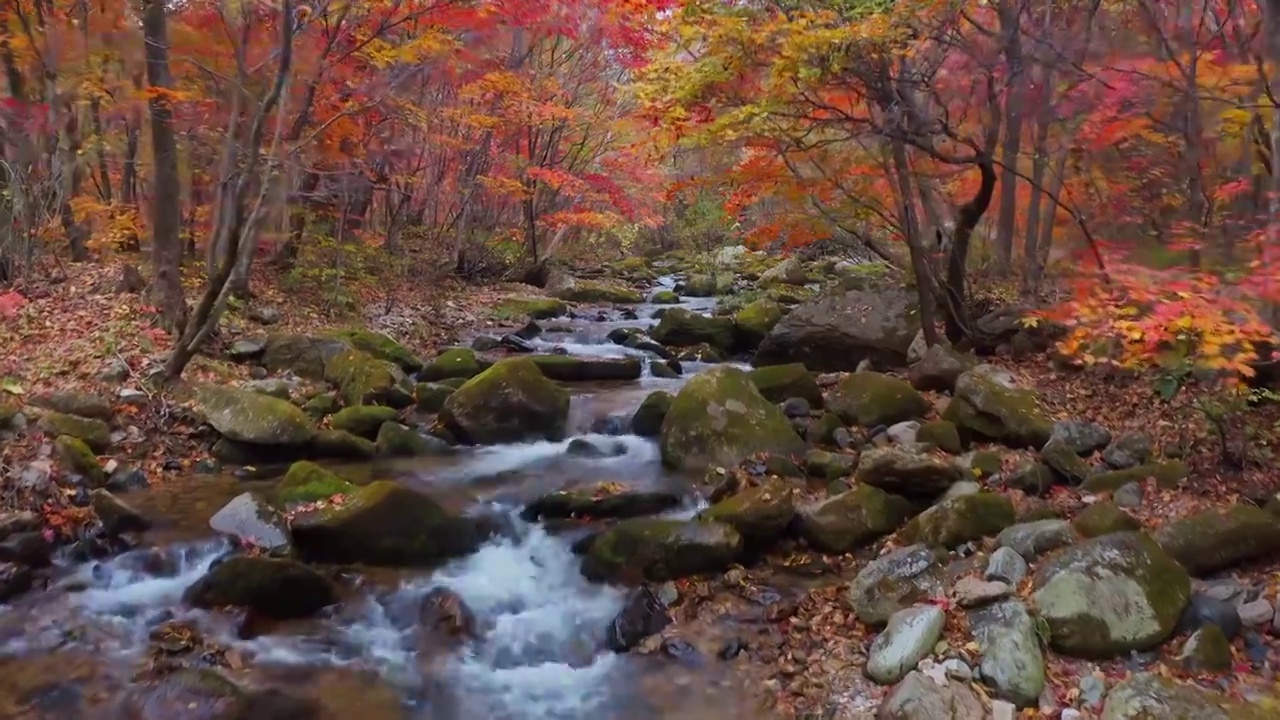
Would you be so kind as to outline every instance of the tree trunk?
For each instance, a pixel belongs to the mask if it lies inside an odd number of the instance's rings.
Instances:
[[[1262,268],[1274,268],[1280,248],[1280,168],[1276,168],[1280,161],[1280,103],[1273,103],[1270,127],[1270,147],[1271,167],[1269,189],[1267,228],[1264,245],[1261,249]],[[1268,80],[1273,92],[1280,88],[1280,0],[1266,0],[1264,11],[1267,41],[1265,50],[1272,75]],[[1276,300],[1279,291],[1268,277],[1262,290],[1266,299],[1263,313],[1272,327],[1280,327],[1280,301]]]
[[[165,327],[171,332],[177,334],[182,332],[186,313],[186,306],[181,279],[182,247],[180,233],[180,184],[176,141],[172,125],[172,109],[165,92],[170,86],[165,3],[161,0],[146,0],[143,9],[143,23],[147,80],[152,91],[148,100],[154,168],[154,195],[152,203],[152,255],[154,276],[151,291]]]
[[[1007,73],[1008,89],[1005,104],[1005,134],[1001,150],[1000,202],[997,225],[995,254],[999,271],[1005,274],[1011,269],[1016,221],[1017,185],[1017,168],[1021,145],[1026,85],[1021,43],[1021,30],[1020,26],[1021,2],[1016,0],[1002,0],[999,10],[1002,27],[1007,37],[1004,50]]]
[[[928,346],[936,345],[939,341],[934,315],[936,301],[932,289],[936,283],[927,258],[925,249],[920,239],[919,226],[914,207],[914,198],[911,187],[910,168],[905,143],[896,133],[891,141],[891,151],[901,205],[900,211],[904,236],[908,246],[911,264],[916,280],[918,298],[920,309],[920,322],[925,341]]]

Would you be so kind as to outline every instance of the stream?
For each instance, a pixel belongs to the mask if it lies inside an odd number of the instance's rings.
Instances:
[[[311,619],[280,624],[261,634],[245,633],[237,614],[190,609],[181,603],[182,592],[231,547],[228,540],[212,535],[207,519],[233,497],[262,482],[223,477],[196,477],[121,496],[157,523],[145,538],[151,545],[106,560],[84,563],[59,560],[50,589],[25,595],[0,611],[0,718],[132,720],[115,702],[154,655],[158,628],[179,622],[227,661],[226,675],[245,687],[277,689],[316,701],[323,711],[305,717],[416,720],[579,720],[587,718],[765,718],[754,694],[743,689],[743,674],[710,652],[672,658],[663,653],[618,655],[605,648],[605,632],[627,598],[627,589],[586,582],[570,546],[579,535],[518,519],[523,503],[543,493],[568,486],[609,481],[640,489],[677,489],[687,500],[669,515],[691,517],[704,503],[690,492],[689,479],[664,471],[655,441],[635,436],[600,434],[610,418],[626,418],[655,389],[675,392],[686,379],[711,365],[685,362],[682,378],[660,379],[648,375],[627,383],[573,385],[569,440],[471,448],[454,455],[374,464],[353,471],[395,479],[465,507],[511,514],[509,528],[475,553],[428,573],[383,570],[347,571],[341,603]],[[655,305],[636,306],[636,320],[619,320],[617,310],[579,312],[578,319],[546,321],[549,330],[531,342],[537,350],[581,356],[654,356],[612,343],[606,336],[613,328],[651,326]],[[424,649],[416,612],[423,594],[441,585],[457,593],[477,616],[477,637],[457,650]],[[585,459],[565,452],[575,437],[612,450],[617,456]],[[715,300],[687,299],[681,306],[710,314]],[[193,711],[189,718],[222,717]]]

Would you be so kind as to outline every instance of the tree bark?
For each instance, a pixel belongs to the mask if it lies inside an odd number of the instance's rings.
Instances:
[[[182,246],[181,242],[180,183],[176,140],[172,124],[172,108],[164,91],[170,87],[167,29],[165,3],[161,0],[144,0],[143,21],[147,81],[152,90],[148,101],[154,170],[154,197],[151,206],[153,279],[151,290],[155,303],[160,308],[163,325],[172,333],[179,334],[184,328],[186,305],[181,279]]]
[[[1002,0],[999,7],[1001,24],[1006,36],[1004,51],[1008,86],[1005,102],[1005,134],[1001,150],[1000,201],[997,223],[995,254],[999,271],[1006,274],[1012,267],[1013,247],[1016,224],[1017,184],[1017,166],[1020,153],[1023,126],[1026,82],[1021,40],[1020,13],[1020,0]]]

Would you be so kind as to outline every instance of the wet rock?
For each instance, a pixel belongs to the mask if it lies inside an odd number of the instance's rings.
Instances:
[[[216,532],[234,537],[242,542],[272,551],[287,550],[290,544],[287,526],[284,516],[263,498],[252,492],[247,492],[235,497],[209,519],[209,525]]]
[[[1103,460],[1106,465],[1114,469],[1121,470],[1129,469],[1147,463],[1152,458],[1154,442],[1146,433],[1128,433],[1117,438],[1103,450]]]
[[[656,378],[665,379],[671,379],[678,378],[680,375],[668,362],[655,360],[649,362],[649,367],[650,375]]]
[[[383,423],[395,420],[398,416],[398,411],[393,408],[373,405],[358,405],[343,409],[332,415],[329,422],[330,428],[346,432],[370,440],[374,439]]]
[[[618,581],[636,583],[642,581],[661,582],[703,573],[720,571],[737,559],[743,548],[743,539],[737,531],[723,523],[642,518],[625,520],[602,532],[591,544],[582,562],[582,575],[593,581]]]
[[[1005,546],[997,549],[990,557],[984,575],[985,579],[1002,581],[1016,587],[1030,570],[1026,559],[1011,547]]]
[[[91,491],[90,496],[91,505],[107,533],[113,535],[130,532],[143,532],[151,527],[151,522],[139,512],[104,489],[99,488]]]
[[[486,352],[494,350],[501,346],[498,338],[486,335],[480,335],[473,339],[469,349],[478,352]]]
[[[1168,554],[1183,565],[1194,576],[1205,576],[1252,561],[1273,556],[1280,552],[1280,517],[1256,506],[1237,504],[1229,507],[1207,509],[1185,518],[1167,523],[1155,532],[1154,538]]]
[[[922,660],[931,653],[942,632],[947,617],[937,605],[918,605],[898,611],[889,618],[886,628],[874,640],[868,652],[865,670],[867,676],[879,684],[886,685],[898,682]]]
[[[856,481],[911,498],[936,498],[962,478],[957,467],[945,458],[897,447],[872,448],[862,453],[855,474]]]
[[[1069,521],[1058,519],[1047,519],[1016,524],[1002,531],[997,538],[997,546],[1010,548],[1025,560],[1031,561],[1046,553],[1076,542],[1076,534]]]
[[[674,359],[681,362],[719,363],[725,360],[724,353],[717,349],[705,343],[692,346],[679,348],[674,354]]]
[[[33,531],[39,529],[41,522],[40,518],[36,513],[29,511],[0,511],[0,542],[17,533]]]
[[[674,400],[674,396],[670,393],[663,391],[655,391],[648,395],[634,413],[631,419],[631,428],[633,433],[642,437],[657,437],[660,433],[664,419]]]
[[[738,344],[745,348],[756,348],[783,317],[782,307],[776,302],[767,298],[760,298],[745,305],[735,313],[733,318],[738,338]]]
[[[639,358],[586,358],[549,354],[531,356],[529,360],[533,362],[547,379],[562,382],[626,381],[638,379],[642,373],[642,364]]]
[[[784,402],[791,398],[802,398],[812,407],[822,408],[824,404],[823,394],[814,377],[801,363],[786,364],[753,369],[749,374],[750,379],[762,396],[774,403]]]
[[[76,438],[66,435],[61,435],[54,439],[54,453],[60,464],[65,470],[84,479],[86,485],[91,488],[102,487],[106,482],[106,474],[93,450],[84,442]]]
[[[1210,623],[1194,631],[1187,639],[1178,657],[1179,662],[1187,671],[1199,673],[1203,672],[1216,673],[1228,671],[1233,661],[1231,645],[1222,629]]]
[[[790,454],[802,452],[804,445],[779,409],[759,394],[746,373],[735,368],[723,366],[700,373],[689,380],[678,393],[665,416],[660,435],[660,446],[664,464],[677,468],[702,468],[709,465],[734,466],[748,456],[760,452]]]
[[[1149,478],[1155,480],[1158,487],[1165,489],[1176,488],[1180,482],[1189,476],[1189,469],[1186,464],[1180,461],[1168,461],[1141,465],[1124,470],[1113,470],[1094,473],[1084,480],[1080,489],[1089,492],[1112,492],[1130,483],[1141,483]]]
[[[734,528],[748,545],[764,545],[778,538],[787,529],[795,514],[792,489],[783,481],[771,481],[743,491],[722,500],[701,513],[700,519],[724,523]]]
[[[350,348],[346,342],[336,338],[301,335],[277,335],[268,335],[265,341],[265,348],[261,358],[262,365],[270,372],[278,372],[289,370],[302,377],[313,380],[323,380],[325,364],[331,357]]]
[[[40,532],[20,532],[11,535],[0,543],[0,562],[13,562],[29,566],[33,568],[44,568],[50,566],[54,547]]]
[[[457,592],[444,587],[436,587],[425,594],[420,601],[418,610],[419,624],[436,642],[442,640],[451,644],[476,637],[477,623],[474,613]]]
[[[622,609],[611,623],[607,634],[606,645],[615,652],[626,652],[637,646],[646,638],[660,632],[672,622],[665,605],[648,585],[634,589]]]
[[[675,292],[671,290],[659,290],[652,295],[649,299],[649,304],[666,305],[672,305],[681,303],[680,296]]]
[[[974,540],[994,535],[1015,523],[1015,511],[1009,497],[988,491],[959,496],[936,504],[911,520],[900,532],[901,541],[908,543],[921,543],[934,547],[952,548]]]
[[[1023,603],[1015,598],[988,605],[969,612],[969,621],[981,655],[980,669],[983,680],[994,689],[998,697],[1013,703],[1020,708],[1035,706],[1046,685],[1045,661],[1032,617]]]
[[[0,562],[0,603],[5,603],[29,590],[33,584],[33,575],[27,566],[12,562]]]
[[[319,429],[313,438],[308,449],[310,456],[319,459],[352,460],[366,460],[374,458],[377,453],[377,447],[371,440],[341,430],[325,429]]]
[[[908,380],[913,387],[921,391],[949,392],[953,390],[960,375],[976,366],[979,362],[973,357],[941,344],[936,344],[926,349],[918,362],[912,363],[908,371]]]
[[[676,347],[687,347],[702,344],[706,344],[721,351],[728,352],[735,347],[735,327],[732,319],[724,317],[708,317],[683,308],[676,307],[670,309],[650,332],[650,337],[661,345]]]
[[[1005,582],[990,580],[983,580],[973,576],[966,576],[957,581],[951,589],[951,597],[961,608],[970,608],[980,606],[1010,596],[1013,591],[1011,585]]]
[[[964,437],[1003,443],[1008,447],[1039,449],[1047,443],[1052,433],[1053,424],[1039,404],[1034,391],[1011,386],[997,371],[986,365],[980,365],[962,374],[957,380],[954,396],[943,414],[943,418],[955,423]]]
[[[1138,520],[1109,501],[1102,501],[1089,506],[1080,512],[1072,522],[1073,529],[1082,536],[1086,538],[1098,537],[1116,532],[1135,531],[1141,529],[1141,524]]]
[[[298,408],[289,402],[272,397],[235,388],[206,386],[197,391],[198,404],[207,422],[226,439],[237,442],[263,446],[288,445],[302,445],[311,440],[314,434],[309,418]]]
[[[248,714],[251,709],[249,698],[240,688],[212,669],[184,669],[163,676],[156,680],[132,685],[120,702],[119,717],[123,720],[250,720]]]
[[[1186,609],[1180,619],[1176,632],[1181,633],[1193,632],[1207,625],[1214,625],[1221,629],[1230,642],[1239,635],[1242,628],[1241,618],[1234,603],[1224,599],[1217,598],[1205,592],[1194,592]]]
[[[426,382],[436,382],[449,379],[469,379],[481,373],[488,365],[479,359],[472,349],[456,347],[444,351],[431,361],[427,363],[417,375],[418,380]]]
[[[81,441],[96,453],[106,452],[111,443],[111,431],[107,423],[101,420],[76,416],[53,411],[45,411],[37,423],[38,429],[52,436],[68,436]]]
[[[690,274],[681,292],[688,297],[711,297],[724,294],[733,288],[733,273],[699,274]]]
[[[918,671],[909,672],[882,703],[876,713],[875,720],[966,720],[986,717],[986,703],[969,683],[950,681],[944,677],[936,679]]]
[[[857,289],[829,294],[797,307],[777,324],[761,344],[752,363],[759,366],[801,362],[814,371],[852,371],[862,359],[872,358],[887,365],[901,365],[914,336],[919,329],[918,300],[914,291],[905,288],[886,287],[863,290]]]
[[[228,606],[245,607],[267,618],[282,620],[311,616],[323,608],[336,602],[336,594],[331,582],[308,566],[292,560],[262,557],[238,556],[219,562],[184,592],[184,601],[194,607],[213,608]]]
[[[329,499],[334,496],[347,494],[355,490],[356,486],[313,462],[307,461],[299,461],[293,463],[277,487],[277,494],[281,501],[288,503],[308,503]]]
[[[884,535],[891,533],[906,522],[912,511],[910,501],[868,485],[858,485],[853,489],[800,508],[797,512],[796,521],[797,532],[809,545],[818,551],[835,554],[842,554],[866,545]]]
[[[627,453],[626,445],[619,441],[603,444],[597,443],[585,438],[574,438],[568,444],[565,451],[566,456],[582,458],[601,458],[618,457]]]
[[[561,490],[543,495],[528,504],[522,512],[522,517],[527,521],[574,518],[585,519],[620,519],[653,515],[675,508],[681,503],[678,495],[665,492],[627,491],[600,496],[590,488],[579,490]]]
[[[1157,646],[1172,634],[1190,598],[1190,581],[1186,571],[1147,536],[1134,532],[1107,534],[1065,549],[1042,564],[1035,574],[1033,602],[1049,627],[1053,649],[1065,654],[1087,658],[1104,659],[1133,650],[1148,650]]]
[[[109,422],[114,414],[110,401],[106,398],[96,394],[82,392],[66,391],[64,392],[42,393],[33,396],[30,401],[34,406],[77,417],[95,419]]]
[[[828,395],[827,406],[847,423],[870,427],[893,424],[922,417],[932,409],[930,403],[904,380],[878,372],[855,372],[840,382]]]
[[[564,316],[569,313],[569,306],[562,300],[544,297],[509,297],[501,300],[494,307],[495,312],[500,316],[513,318],[526,317],[536,320],[545,320]]]
[[[553,295],[558,299],[571,302],[594,303],[638,304],[643,302],[643,296],[638,292],[616,282],[591,280],[575,277],[570,285],[551,290]],[[553,286],[548,285],[548,290]]]
[[[873,626],[884,626],[894,613],[930,598],[943,596],[943,569],[937,553],[923,545],[914,545],[895,550],[873,560],[863,567],[848,587],[848,601],[860,621]]]
[[[343,504],[306,511],[296,516],[291,525],[293,539],[300,555],[311,561],[341,564],[362,563],[378,566],[431,566],[474,551],[484,539],[484,534],[475,519],[453,515],[427,496],[390,481],[377,481],[352,492]]]
[[[438,416],[439,422],[461,442],[474,445],[518,442],[533,439],[561,440],[565,435],[568,420],[569,394],[545,376],[530,359],[512,359],[502,361],[468,381],[447,399]]]
[[[436,455],[446,455],[453,451],[447,442],[439,438],[426,436],[415,430],[395,422],[386,422],[379,428],[375,444],[377,455],[384,457],[418,457]]]

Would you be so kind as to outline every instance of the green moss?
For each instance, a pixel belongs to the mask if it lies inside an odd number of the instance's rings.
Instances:
[[[327,499],[335,495],[347,494],[355,490],[356,486],[332,473],[315,463],[308,461],[299,461],[292,464],[277,488],[277,494],[281,501],[289,503],[304,503]]]
[[[393,363],[407,372],[416,372],[422,368],[423,362],[410,350],[386,334],[366,329],[349,329],[336,332],[334,336],[345,341],[355,348],[376,358]]]
[[[457,389],[441,383],[430,383],[422,382],[415,386],[415,398],[418,410],[427,413],[436,413],[442,408],[445,400]]]
[[[394,422],[389,421],[382,424],[377,433],[376,446],[378,454],[385,457],[413,457],[431,454],[437,447],[431,441],[414,430]]]
[[[917,440],[924,443],[928,443],[947,453],[956,454],[963,452],[963,447],[958,430],[952,422],[942,420],[923,423],[917,432]]]
[[[526,318],[537,320],[549,319],[563,316],[569,313],[569,307],[564,301],[554,298],[532,297],[510,297],[499,301],[492,311],[494,317],[501,320],[514,320]]]
[[[733,289],[734,277],[732,273],[717,273],[715,274],[692,274],[686,280],[683,291],[686,296],[693,297],[710,297],[729,293]]]
[[[705,343],[725,352],[731,350],[735,344],[735,326],[731,319],[719,317],[707,317],[682,308],[670,308],[663,316],[650,335],[653,340],[664,345],[685,347]]]
[[[592,542],[582,565],[583,575],[592,580],[646,580],[657,582],[678,579],[701,573],[722,570],[737,558],[743,547],[743,537],[727,524],[707,521],[693,521],[641,518],[622,521],[602,533]]]
[[[1113,470],[1094,474],[1085,479],[1081,485],[1082,489],[1089,492],[1112,492],[1132,482],[1142,482],[1149,478],[1155,479],[1158,486],[1165,489],[1176,488],[1179,483],[1190,475],[1188,466],[1183,461],[1166,461],[1164,462],[1150,463],[1123,470]]]
[[[773,328],[783,317],[782,309],[777,302],[769,299],[758,299],[744,306],[734,314],[734,322],[739,336],[743,345],[752,348],[760,344]]]
[[[333,393],[320,393],[308,399],[302,406],[302,410],[310,417],[317,420],[331,414],[335,413],[341,409],[341,404],[338,398]]]
[[[1003,455],[997,451],[989,450],[980,450],[974,452],[970,462],[970,468],[976,472],[972,473],[979,479],[989,478],[1002,471],[1003,463]]]
[[[828,406],[846,422],[870,427],[892,424],[921,417],[927,414],[932,408],[928,400],[904,380],[878,372],[857,372],[848,376],[837,386],[828,399]]]
[[[1016,523],[1016,514],[1011,499],[1001,494],[986,491],[958,496],[937,504],[911,520],[901,531],[900,538],[904,544],[922,543],[937,547],[955,547],[970,541],[996,535],[1002,530]]]
[[[488,444],[523,441],[533,438],[561,440],[566,432],[570,400],[567,392],[545,376],[535,363],[527,358],[514,358],[501,361],[470,380],[448,398],[438,416],[441,424],[462,442],[472,444]]]
[[[391,362],[379,359],[365,352],[353,349],[341,352],[330,358],[325,367],[325,380],[337,385],[345,405],[351,407],[366,404],[384,404],[396,407],[405,407],[413,401],[407,381],[399,367]]]
[[[77,438],[65,435],[59,435],[54,442],[54,450],[59,461],[66,469],[84,478],[91,487],[98,487],[104,484],[106,480],[106,475],[92,449],[84,442]]]
[[[804,455],[804,471],[808,476],[825,480],[830,480],[852,475],[856,467],[857,461],[857,456],[829,452],[812,448]]]
[[[634,434],[643,437],[656,437],[660,432],[663,421],[675,397],[670,393],[663,391],[655,391],[646,396],[631,418],[631,429]]]
[[[732,527],[749,542],[774,539],[784,531],[794,516],[793,492],[783,481],[774,481],[742,491],[723,500],[701,513],[700,519],[724,523]]]
[[[329,429],[322,429],[317,432],[311,443],[311,452],[313,457],[328,459],[372,459],[376,453],[374,443],[370,440],[341,430]]]
[[[681,300],[679,295],[673,291],[669,290],[659,290],[650,297],[649,302],[653,304],[668,305],[679,304]]]
[[[1239,504],[1223,508],[1210,508],[1164,525],[1153,535],[1161,547],[1184,566],[1194,576],[1201,577],[1232,568],[1250,561],[1271,557],[1280,552],[1280,519],[1265,509],[1249,505]]]
[[[872,486],[859,484],[851,489],[834,494],[827,499],[802,510],[796,523],[799,534],[813,548],[822,552],[840,554],[853,551],[897,529],[912,513],[911,503],[901,496],[893,495]]]
[[[637,304],[643,303],[643,297],[639,292],[618,283],[578,279],[572,286],[556,293],[557,297],[563,300],[574,302],[597,303]]]
[[[1141,526],[1139,521],[1110,501],[1101,501],[1088,506],[1076,516],[1072,522],[1073,528],[1084,537],[1091,538],[1117,532],[1140,530]]]
[[[330,428],[347,432],[368,439],[375,437],[382,424],[398,418],[398,412],[393,408],[369,405],[363,405],[345,408],[333,415],[330,419]]]
[[[804,398],[813,408],[821,408],[824,404],[822,392],[813,375],[799,362],[790,364],[761,367],[750,371],[750,379],[762,396],[771,402],[780,403],[794,397]]]
[[[966,438],[1000,442],[1011,447],[1029,447],[1038,450],[1047,443],[1052,434],[1053,422],[1040,406],[1034,392],[1026,389],[1005,387],[979,367],[962,374],[957,381],[954,396],[941,417],[956,424]]]
[[[825,445],[835,445],[835,432],[845,427],[844,422],[834,413],[826,412],[809,426],[806,436],[807,440],[811,443]]]
[[[468,348],[450,348],[439,355],[425,366],[419,374],[419,379],[428,382],[441,381],[451,379],[469,379],[479,374],[484,368],[474,351]]]
[[[95,452],[105,452],[110,444],[110,428],[104,421],[70,415],[53,411],[45,411],[37,424],[40,429],[52,435],[61,435],[73,437],[82,441]]]

